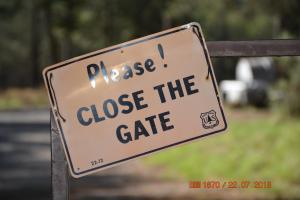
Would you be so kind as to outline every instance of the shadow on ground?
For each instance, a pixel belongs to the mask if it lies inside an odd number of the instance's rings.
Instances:
[[[49,112],[46,108],[41,110],[27,110],[0,112],[0,200],[5,199],[16,200],[20,199],[25,200],[47,200],[51,198],[50,139],[50,133]],[[82,199],[174,199],[188,193],[187,183],[180,183],[162,180],[154,169],[148,169],[142,164],[141,160],[136,160],[120,166],[109,169],[93,175],[78,179],[74,179],[70,177],[70,197],[77,200]]]
[[[50,133],[49,112],[46,108],[42,110],[27,110],[8,112],[0,112],[0,200],[47,200],[51,199],[50,138]],[[141,158],[116,167],[111,168],[89,176],[78,179],[74,179],[70,177],[70,199],[75,200],[79,200],[120,199],[124,200],[129,199],[220,199],[265,199],[256,195],[248,195],[244,196],[239,193],[232,190],[225,191],[207,190],[199,190],[189,189],[187,181],[179,181],[162,179],[163,170],[158,168],[150,167],[144,165]]]
[[[29,123],[15,122],[9,123],[0,123],[0,199],[29,199],[33,200],[37,199],[41,200],[46,199],[51,199],[50,192],[50,143],[49,132],[47,135],[47,130],[49,130],[49,123]]]

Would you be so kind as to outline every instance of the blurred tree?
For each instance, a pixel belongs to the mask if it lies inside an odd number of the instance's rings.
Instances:
[[[293,67],[293,71],[290,71],[290,79],[288,83],[287,92],[287,107],[290,114],[294,116],[300,116],[300,80],[299,75],[300,71],[299,58],[295,67]]]
[[[30,22],[31,18],[29,14],[30,12],[30,4],[28,3],[24,4],[24,1],[12,0],[10,1],[0,1],[0,68],[0,88],[5,88],[11,86],[31,85],[31,76],[30,43]]]
[[[32,69],[31,68],[32,82],[32,87],[36,87],[39,86],[39,78],[40,74],[39,65],[39,51],[40,35],[39,31],[40,27],[40,11],[38,2],[36,0],[32,0],[31,3],[31,7],[30,11],[31,15],[31,46],[31,53],[30,57]]]
[[[300,16],[299,12],[300,8],[300,1],[296,0],[284,1],[277,1],[265,0],[262,5],[269,14],[275,16],[278,20],[278,35],[285,37],[300,37]],[[300,61],[299,57],[297,58],[292,58],[282,59],[278,62],[281,72],[281,77],[285,80],[286,84],[284,89],[286,93],[285,106],[290,114],[294,116],[300,116],[300,79],[299,75],[300,69]]]
[[[191,0],[182,1],[176,0],[170,3],[164,14],[170,18],[173,26],[180,25],[192,21],[196,21],[200,23],[205,36],[207,40],[245,40],[271,38],[272,36],[273,24],[269,14],[265,12],[261,5],[260,1],[230,0],[219,1],[203,0],[199,1]],[[213,59],[214,63],[215,72],[218,81],[226,79],[235,79],[235,68],[237,60],[236,58],[226,59],[223,58]]]
[[[159,31],[163,29],[195,21],[200,22],[207,40],[229,40],[252,39],[279,37],[290,34],[292,36],[299,35],[299,1],[295,0],[274,2],[269,0],[259,1],[235,0],[214,1],[208,0],[174,0],[170,1],[164,0],[129,0],[125,1],[113,0],[90,1],[78,0],[31,0],[25,1],[11,0],[9,1],[0,1],[0,88],[11,86],[22,86],[37,85],[41,83],[41,71],[43,67],[68,58]],[[215,59],[216,74],[219,80],[233,78],[236,59]]]
[[[55,1],[44,0],[42,3],[42,10],[44,10],[44,14],[45,28],[46,33],[49,43],[49,51],[50,63],[55,63],[59,61],[59,55],[58,42],[56,37],[54,33],[54,28],[53,17],[54,19],[53,10],[53,4]]]
[[[268,13],[274,16],[278,19],[279,24],[279,30],[282,32],[286,31],[289,35],[299,37],[300,35],[300,17],[299,13],[300,7],[300,1],[298,0],[280,1],[264,0],[266,1],[262,1],[262,6]]]
[[[180,25],[192,21],[196,21],[200,23],[205,34],[208,40],[232,40],[249,39],[268,38],[272,36],[272,20],[270,20],[270,15],[265,12],[261,5],[260,1],[231,0],[217,1],[203,0],[199,1],[189,0],[184,1],[177,0],[173,1],[165,12],[171,19],[173,25]]]

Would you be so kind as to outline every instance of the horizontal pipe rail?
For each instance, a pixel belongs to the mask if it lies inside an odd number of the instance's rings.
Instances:
[[[263,40],[241,41],[207,41],[207,46],[209,53],[211,57],[253,57],[276,56],[300,56],[300,40],[293,40],[288,39],[284,40]]]

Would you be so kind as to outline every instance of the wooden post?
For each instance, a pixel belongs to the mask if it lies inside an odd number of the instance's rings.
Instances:
[[[69,198],[69,174],[68,167],[63,148],[60,138],[58,130],[52,111],[50,111],[51,134],[51,167],[52,195],[52,199],[55,200],[68,200]]]

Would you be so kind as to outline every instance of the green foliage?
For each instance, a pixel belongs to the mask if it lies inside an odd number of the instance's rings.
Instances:
[[[268,13],[267,14],[259,1],[213,1],[207,0],[197,1],[191,0],[183,1],[177,0],[172,2],[169,8],[165,11],[167,16],[177,25],[181,25],[190,21],[196,21],[200,23],[204,32],[208,40],[232,40],[247,39],[268,38],[272,38],[272,19]]]
[[[299,77],[300,71],[300,62],[297,62],[297,65],[290,70],[290,78],[287,91],[288,92],[287,97],[287,105],[289,113],[294,116],[300,116],[300,75]]]
[[[200,141],[174,148],[157,154],[146,159],[147,163],[166,167],[167,176],[182,176],[189,180],[196,180],[205,181],[214,180],[237,181],[249,180],[250,181],[272,181],[272,192],[282,196],[289,195],[295,195],[299,198],[300,191],[298,187],[300,176],[299,170],[300,160],[300,148],[299,144],[300,136],[300,124],[298,120],[289,118],[285,116],[267,115],[267,114],[260,116],[254,113],[249,116],[243,117],[239,115],[232,120],[229,120],[229,129],[227,133],[208,137]]]
[[[48,103],[48,101],[45,90],[43,88],[33,89],[29,88],[25,88],[21,89],[11,88],[12,89],[4,90],[0,90],[0,110],[16,109],[25,108],[29,108],[34,107],[36,108],[41,107],[45,107]]]
[[[232,0],[217,1],[205,0],[171,0],[128,0],[124,1],[116,0],[87,1],[81,0],[30,0],[26,1],[10,0],[10,1],[0,1],[0,88],[12,86],[36,86],[42,82],[41,72],[44,67],[66,59],[106,47],[115,44],[156,32],[161,30],[195,21],[201,23],[207,40],[232,40],[291,37],[299,35],[299,11],[300,1],[295,0],[285,1],[272,1],[268,0],[260,1]],[[229,77],[234,68],[235,61],[231,62],[216,62],[216,68],[220,70],[217,74],[219,80]]]
[[[279,75],[279,80],[276,85],[277,90],[282,91],[283,98],[280,102],[275,102],[273,107],[278,108],[280,108],[283,112],[284,113],[293,116],[300,117],[300,79],[299,75],[300,71],[300,57],[286,57],[284,58],[279,58],[275,59],[275,64],[276,62],[277,70]]]

